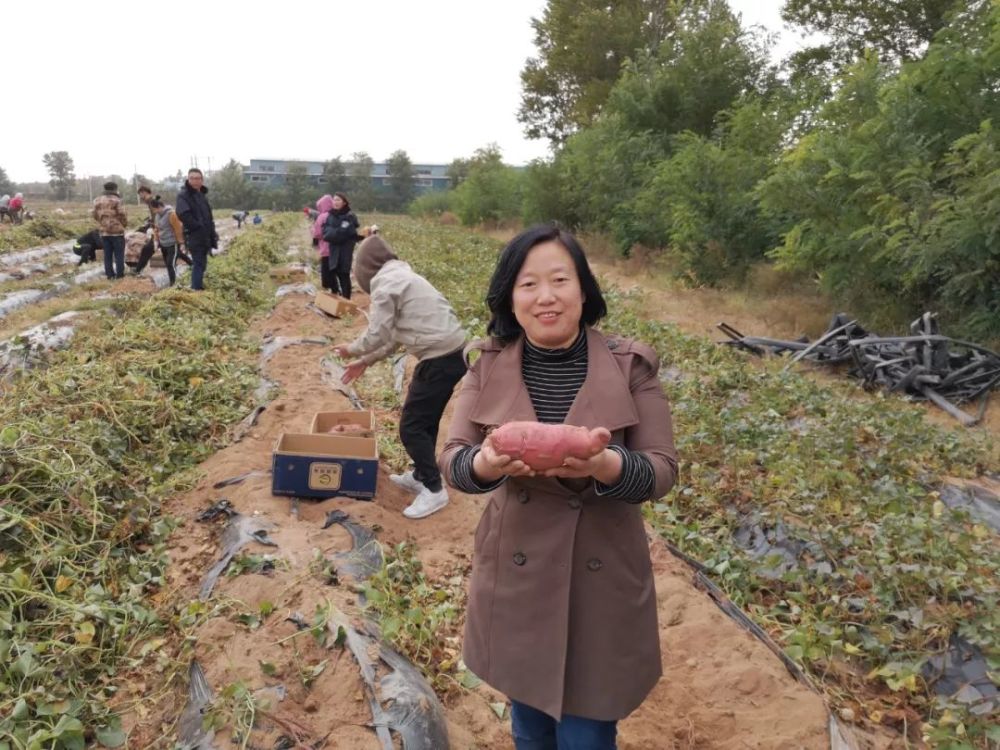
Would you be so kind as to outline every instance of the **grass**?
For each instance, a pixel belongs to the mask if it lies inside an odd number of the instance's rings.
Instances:
[[[453,570],[453,575],[435,581],[427,580],[412,542],[403,542],[387,552],[385,565],[380,572],[368,580],[365,587],[365,606],[378,620],[384,637],[389,640],[422,671],[438,694],[446,698],[456,693],[470,679],[459,658],[459,614],[465,607],[464,576],[468,571]]]

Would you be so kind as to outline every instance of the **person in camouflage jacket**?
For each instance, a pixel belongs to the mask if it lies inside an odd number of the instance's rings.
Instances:
[[[124,278],[125,260],[125,241],[124,236],[128,219],[118,192],[118,185],[112,181],[104,184],[104,194],[95,199],[92,215],[99,225],[104,255],[105,272],[108,279]]]

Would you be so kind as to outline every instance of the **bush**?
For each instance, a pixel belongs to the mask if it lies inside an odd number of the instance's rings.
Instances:
[[[451,212],[454,204],[454,191],[435,191],[426,193],[418,197],[409,204],[408,211],[409,215],[418,218],[436,218],[447,212]]]
[[[640,191],[632,205],[618,212],[613,222],[613,229],[622,246],[629,246],[635,242],[656,246],[671,245],[682,260],[684,273],[700,283],[716,285],[730,279],[741,280],[751,264],[763,258],[766,251],[777,241],[777,237],[758,209],[753,189],[769,168],[769,159],[738,148],[725,148],[693,134],[687,134],[676,138],[674,156],[656,165],[651,181]]]
[[[454,190],[454,210],[464,225],[488,223],[497,224],[505,220],[521,218],[521,174],[516,170],[502,163],[500,151],[494,147],[478,150],[469,163],[467,178]]]

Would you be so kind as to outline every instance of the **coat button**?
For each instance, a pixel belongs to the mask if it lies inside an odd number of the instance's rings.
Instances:
[[[615,340],[608,340],[607,343],[609,350],[614,350],[618,348],[619,344],[619,342]]]
[[[582,502],[579,496],[573,495],[568,501],[568,506],[572,509],[576,510],[582,507]]]
[[[524,504],[529,501],[529,493],[524,489],[518,491],[517,495],[517,499],[520,503]]]
[[[513,555],[513,561],[516,565],[521,566],[525,564],[527,559],[526,555],[522,552],[518,552]]]
[[[601,560],[597,558],[591,558],[587,563],[587,568],[591,571],[595,572],[600,570],[604,566]]]

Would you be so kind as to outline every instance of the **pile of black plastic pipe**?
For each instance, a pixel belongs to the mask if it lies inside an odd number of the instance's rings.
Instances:
[[[851,363],[850,374],[862,380],[866,387],[904,393],[914,398],[931,401],[967,426],[974,425],[982,419],[990,391],[1000,383],[1000,355],[975,344],[950,338],[939,333],[936,314],[926,313],[911,324],[909,336],[883,337],[870,333],[844,314],[836,315],[825,333],[814,341],[802,340],[790,341],[761,337],[745,336],[724,322],[717,326],[730,338],[722,343],[738,347],[757,355],[791,355],[790,364],[802,360],[828,364]],[[978,414],[971,415],[957,407],[978,400]]]

